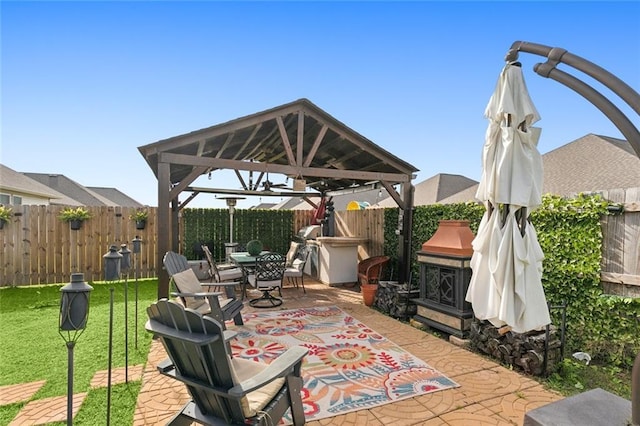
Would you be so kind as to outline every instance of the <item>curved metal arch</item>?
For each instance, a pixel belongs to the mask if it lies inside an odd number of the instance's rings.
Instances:
[[[560,48],[554,48],[543,45],[521,41],[514,41],[504,60],[511,62],[517,60],[519,52],[526,52],[549,58],[545,63],[539,63],[534,66],[534,71],[542,77],[553,79],[575,91],[589,101],[608,117],[630,143],[636,154],[640,159],[640,132],[622,111],[603,95],[587,84],[565,72],[555,68],[558,63],[564,63],[592,77],[617,95],[640,116],[640,94],[620,79],[603,68],[591,62]]]

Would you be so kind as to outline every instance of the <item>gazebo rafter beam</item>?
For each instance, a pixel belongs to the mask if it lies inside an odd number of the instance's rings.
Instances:
[[[309,167],[320,145],[323,140],[328,128],[327,124],[323,124],[323,125],[315,140],[307,157],[303,165],[305,167]]]
[[[291,144],[288,137],[286,129],[283,122],[282,117],[277,117],[276,120],[280,134],[281,141],[289,163],[291,165],[296,165],[296,163],[293,152],[291,148]]]
[[[333,179],[350,179],[368,181],[380,180],[381,181],[388,181],[397,183],[410,182],[413,176],[399,173],[372,172],[323,168],[302,167],[269,163],[240,161],[234,160],[218,159],[203,157],[196,157],[188,155],[167,153],[162,153],[159,157],[159,161],[174,164],[178,164],[196,166],[211,167],[223,169],[234,169],[252,171],[260,171],[272,173],[278,173],[286,175],[307,176],[323,177]]]

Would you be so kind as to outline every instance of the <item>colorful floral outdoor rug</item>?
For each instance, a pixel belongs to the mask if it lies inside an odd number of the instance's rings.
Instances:
[[[269,363],[292,346],[298,345],[307,348],[309,352],[303,363],[302,374],[304,382],[302,396],[307,422],[374,407],[423,394],[459,386],[422,361],[338,308],[333,307],[309,308],[271,312],[262,312],[243,314],[245,325],[232,328],[240,334],[232,343],[233,356]]]

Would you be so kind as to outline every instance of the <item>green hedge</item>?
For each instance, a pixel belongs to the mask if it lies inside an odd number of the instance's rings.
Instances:
[[[542,207],[532,213],[531,218],[538,232],[538,239],[545,254],[543,280],[547,300],[555,306],[567,302],[567,353],[582,351],[589,352],[594,360],[628,368],[640,349],[640,300],[604,294],[600,280],[602,253],[602,233],[600,219],[608,213],[608,202],[597,195],[580,195],[571,199],[549,196],[544,198]],[[552,311],[555,323],[559,325],[559,312]]]
[[[237,209],[234,214],[234,232],[233,241],[238,243],[241,249],[250,240],[258,239],[262,242],[264,248],[283,254],[288,251],[290,242],[295,233],[293,229],[293,211],[287,210],[265,210]],[[184,238],[184,254],[189,259],[198,259],[197,248],[202,244],[208,245],[215,259],[225,259],[224,243],[229,242],[230,220],[228,209],[187,208],[183,210]]]

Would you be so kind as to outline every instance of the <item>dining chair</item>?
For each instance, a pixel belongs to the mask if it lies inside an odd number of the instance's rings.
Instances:
[[[286,267],[284,275],[287,279],[287,281],[294,284],[296,288],[299,288],[299,283],[303,289],[303,293],[306,294],[306,290],[304,284],[304,269],[309,256],[310,249],[305,245],[304,245],[296,251],[298,251],[296,258],[292,260],[291,265]],[[299,279],[300,283],[298,282]]]
[[[206,259],[209,265],[209,273],[214,281],[219,283],[223,282],[234,281],[240,281],[244,280],[244,273],[241,267],[234,266],[222,269],[218,267],[217,263],[216,263],[210,250],[207,245],[202,245],[202,249]]]
[[[255,268],[252,274],[247,276],[250,285],[263,292],[261,297],[249,300],[249,304],[254,307],[263,308],[274,307],[279,306],[283,303],[281,290],[284,277],[286,259],[283,255],[276,253],[269,253],[258,256],[256,259]],[[277,289],[280,297],[276,297],[271,294]]]
[[[295,241],[291,241],[289,249],[285,256],[286,258],[286,267],[288,268],[292,266],[294,260],[299,256],[299,252],[302,245],[301,243]]]

